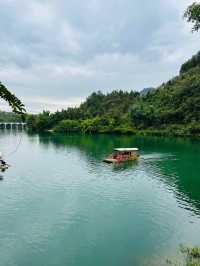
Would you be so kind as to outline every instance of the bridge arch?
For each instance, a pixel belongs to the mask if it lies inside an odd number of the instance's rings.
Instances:
[[[27,124],[28,123],[22,122],[0,122],[0,128],[3,129],[25,129]]]

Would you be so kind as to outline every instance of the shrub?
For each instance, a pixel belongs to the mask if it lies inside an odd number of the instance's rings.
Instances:
[[[76,132],[80,131],[80,122],[76,120],[62,120],[64,121],[59,122],[57,126],[54,129],[55,132],[65,133],[72,132]]]

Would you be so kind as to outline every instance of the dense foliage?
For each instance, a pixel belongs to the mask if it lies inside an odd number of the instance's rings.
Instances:
[[[25,108],[21,101],[13,94],[0,82],[0,98],[1,98],[7,102],[8,102],[8,103],[12,109],[13,112],[21,114],[25,113]]]
[[[192,31],[198,31],[200,28],[200,3],[194,2],[193,4],[188,7],[184,15],[185,19],[186,18],[188,22],[192,22],[194,24],[193,27]]]
[[[125,131],[129,130],[129,121],[130,123],[129,114],[130,108],[134,102],[136,102],[140,96],[139,97],[139,93],[131,91],[132,92],[114,91],[106,95],[102,94],[100,91],[90,95],[83,104],[81,104],[79,108],[69,108],[65,110],[51,114],[50,112],[46,111],[38,115],[28,115],[27,120],[28,125],[31,130],[42,131],[53,129],[56,131],[65,132],[77,132],[79,131],[87,133],[92,133],[103,132],[107,133],[121,130]]]
[[[92,93],[78,108],[69,108],[60,112],[52,113],[46,111],[38,115],[29,115],[27,119],[30,130],[41,131],[51,130],[59,132],[73,132],[96,133],[126,133],[131,134],[139,132],[145,134],[150,133],[160,135],[160,134],[169,135],[186,135],[191,136],[196,135],[200,136],[200,76],[199,53],[181,67],[180,75],[172,79],[166,83],[155,89],[150,90],[143,95],[133,91],[127,92],[121,91],[114,91],[105,95],[101,91]]]
[[[198,125],[200,121],[200,68],[198,67],[192,69],[186,73],[179,76],[171,80],[145,96],[141,98],[137,104],[133,106],[131,113],[131,118],[133,123],[138,127],[144,128],[153,126],[154,127],[162,127],[170,125],[187,125],[192,123]]]
[[[22,119],[21,115],[11,112],[6,112],[0,111],[0,122],[21,122],[22,120]]]

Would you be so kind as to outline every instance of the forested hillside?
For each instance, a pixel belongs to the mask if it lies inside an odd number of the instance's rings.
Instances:
[[[200,68],[200,51],[195,55],[191,58],[191,59],[187,61],[181,66],[180,73],[185,73],[192,69],[193,68],[197,67],[199,66]]]
[[[177,77],[164,84],[155,90],[143,97],[141,97],[137,104],[133,105],[131,112],[131,119],[135,126],[142,128],[150,127],[152,126],[156,128],[172,125],[182,125],[186,126],[190,124],[194,125],[199,126],[200,120],[200,67],[191,68],[191,69]]]
[[[148,133],[164,135],[170,135],[187,136],[200,135],[200,52],[181,66],[180,75],[163,84],[159,88],[152,89],[143,94],[132,91],[128,92],[124,91],[114,91],[105,95],[102,92],[92,93],[79,108],[72,108],[51,114],[50,112],[44,112],[38,115],[28,115],[27,120],[30,129],[36,131],[42,131],[51,130],[61,132],[107,133],[127,133],[131,134],[138,133],[148,134]]]

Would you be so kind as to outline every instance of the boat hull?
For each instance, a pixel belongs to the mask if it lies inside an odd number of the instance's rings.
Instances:
[[[139,156],[138,154],[138,156],[134,156],[127,159],[120,160],[113,158],[107,158],[103,160],[103,162],[111,164],[114,163],[120,163],[130,161],[134,161],[138,160]]]
[[[115,163],[119,162],[115,159],[109,158],[107,158],[103,160],[103,162],[111,164],[111,163]]]

